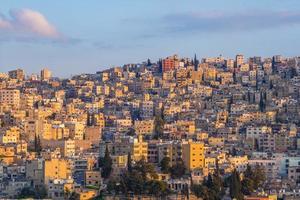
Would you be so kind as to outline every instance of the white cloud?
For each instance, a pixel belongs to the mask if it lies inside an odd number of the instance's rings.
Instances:
[[[274,29],[282,27],[286,27],[298,25],[300,24],[300,12],[283,11],[249,10],[242,12],[226,12],[218,11],[205,12],[187,13],[177,13],[165,16],[163,20],[167,25],[167,30],[171,32],[184,32],[184,33],[193,31],[204,32],[212,32],[219,33],[217,32],[248,31],[270,29]]]
[[[44,15],[37,11],[29,9],[22,9],[18,10],[11,10],[9,13],[9,20],[4,16],[0,14],[0,35],[10,39],[12,38],[17,39],[36,39],[36,37],[43,39],[59,40],[63,38],[63,36],[56,28],[56,27],[49,22]]]

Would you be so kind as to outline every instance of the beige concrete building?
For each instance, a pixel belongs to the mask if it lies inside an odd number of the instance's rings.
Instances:
[[[143,157],[146,161],[147,160],[148,152],[148,143],[144,141],[142,135],[139,135],[138,138],[134,138],[131,147],[131,152],[132,158],[134,161],[138,161],[142,159]]]
[[[191,141],[184,141],[182,145],[183,149],[183,153],[182,157],[185,165],[188,170],[192,170],[198,168],[203,168],[205,163],[204,147],[204,143],[199,142],[195,142],[190,140]]]
[[[49,70],[45,68],[46,69],[42,69],[41,72],[40,77],[41,75],[41,80],[45,81],[49,80],[52,76],[52,72]]]
[[[20,102],[20,91],[18,90],[14,90],[2,89],[4,90],[0,90],[0,104],[3,104],[5,106],[10,106],[14,108],[19,108]]]
[[[17,70],[13,70],[8,72],[9,78],[14,79],[20,80],[24,80],[25,78],[25,74],[24,70],[20,69],[15,69]]]
[[[138,120],[134,122],[134,128],[137,135],[141,134],[142,135],[152,135],[154,131],[154,120],[142,120],[140,121]]]
[[[45,160],[44,167],[44,184],[48,185],[50,180],[59,179],[68,179],[71,175],[70,164],[67,160],[54,158],[54,159],[49,160]]]
[[[20,129],[17,127],[12,127],[7,130],[1,133],[0,134],[0,142],[3,144],[13,143],[17,143],[19,141],[20,137]]]

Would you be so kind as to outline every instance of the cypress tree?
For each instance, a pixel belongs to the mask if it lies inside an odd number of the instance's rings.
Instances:
[[[204,184],[207,188],[212,189],[213,187],[213,179],[211,174],[209,172],[209,174]]]
[[[275,56],[273,56],[272,61],[272,72],[273,74],[276,70],[276,67]]]
[[[159,73],[161,73],[163,72],[163,66],[162,59],[159,59],[158,63],[159,71],[158,69]]]
[[[218,158],[216,162],[216,167],[212,178],[213,182],[213,189],[217,197],[221,199],[221,198],[224,194],[224,184],[222,178],[220,174],[219,164],[218,163]]]
[[[265,104],[263,99],[263,95],[261,92],[260,97],[259,107],[261,112],[264,112],[265,110]]]
[[[147,66],[151,66],[152,64],[150,59],[148,58],[147,62]]]
[[[199,61],[197,59],[196,53],[194,56],[194,70],[197,71],[198,69]]]
[[[37,139],[38,141],[38,152],[40,155],[40,153],[42,149],[41,144],[40,137],[39,134]]]
[[[127,164],[127,168],[128,172],[131,172],[132,170],[132,163],[131,154],[129,151],[128,155]]]
[[[164,121],[161,116],[157,115],[154,120],[155,138],[157,138],[158,139],[163,136],[164,126]]]
[[[108,178],[110,175],[112,171],[112,160],[110,156],[109,149],[108,151],[108,146],[106,145],[105,155],[103,159],[103,161],[102,174],[101,174],[103,178]]]
[[[37,135],[35,135],[34,142],[34,151],[37,152],[38,146]]]
[[[241,191],[242,187],[240,178],[239,174],[236,170],[235,168],[231,175],[230,180],[230,184],[229,188],[230,190],[230,194],[231,198],[236,198],[238,200],[243,200],[243,195]]]
[[[41,145],[40,138],[39,136],[35,135],[34,144],[34,150],[39,156],[40,154],[40,153],[42,149]]]

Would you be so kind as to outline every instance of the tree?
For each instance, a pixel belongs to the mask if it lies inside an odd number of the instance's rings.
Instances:
[[[128,171],[121,176],[120,185],[120,187],[122,191],[125,196],[130,191],[138,195],[145,194],[158,196],[162,196],[167,195],[169,191],[166,184],[164,182],[157,180],[158,176],[153,165],[149,163],[146,162],[145,159],[142,159],[139,161],[133,166],[131,171]]]
[[[115,194],[113,193],[118,194],[121,190],[121,185],[117,182],[118,181],[114,179],[110,179],[107,184],[107,191],[112,194]]]
[[[224,183],[222,178],[220,174],[220,168],[219,170],[218,159],[216,162],[216,167],[213,175],[212,176],[212,180],[213,184],[212,189],[217,198],[217,199],[221,199],[221,198],[224,194],[225,193],[224,188]]]
[[[277,70],[275,58],[275,56],[273,56],[272,59],[272,73],[276,72]]]
[[[158,72],[161,73],[163,72],[163,63],[162,59],[159,59],[158,64]]]
[[[165,157],[161,160],[160,164],[161,170],[163,173],[169,173],[170,171],[171,166],[170,163],[170,159],[169,157]]]
[[[203,183],[202,188],[201,187],[197,188],[201,190],[197,192],[199,193],[200,192],[202,198],[206,200],[206,199],[211,200],[221,200],[224,194],[224,190],[222,178],[220,176],[218,170],[219,170],[217,166],[214,174],[209,174],[207,178],[205,179]],[[210,195],[207,195],[208,194]]]
[[[46,198],[47,195],[47,191],[45,187],[35,188],[30,187],[26,187],[22,189],[18,197],[19,198],[28,198],[41,199]]]
[[[18,197],[19,198],[21,199],[26,198],[35,198],[35,191],[32,189],[34,188],[26,187],[22,189]]]
[[[244,176],[242,182],[242,191],[244,195],[250,195],[254,190],[254,181],[253,179],[255,175],[254,175],[252,170],[250,166],[248,164],[246,171],[245,169]]]
[[[76,200],[80,199],[80,195],[77,193],[73,191],[70,195],[71,196],[67,199],[72,200]]]
[[[169,192],[169,190],[167,184],[165,182],[157,180],[151,180],[147,182],[146,186],[148,193],[148,194],[153,195],[159,197],[167,195]]]
[[[121,184],[122,182],[122,189],[123,193],[125,193],[129,191],[133,192],[133,193],[141,195],[142,193],[146,191],[145,188],[146,179],[145,181],[144,178],[141,172],[140,172],[135,169],[133,169],[132,172],[125,173],[122,177]]]
[[[201,198],[205,200],[209,199],[210,195],[210,193],[207,187],[201,184],[193,184],[191,187],[191,189],[194,194],[197,198]]]
[[[154,165],[150,163],[147,163],[143,157],[142,159],[138,161],[134,167],[134,169],[142,174],[143,178],[143,180],[147,181],[147,177],[148,175],[153,179],[157,179],[158,177],[158,176],[155,169]]]
[[[254,185],[253,180],[247,177],[248,178],[244,178],[242,181],[242,193],[245,195],[251,195],[251,194],[254,190]]]
[[[248,195],[249,195],[260,187],[262,187],[265,181],[265,173],[262,167],[258,165],[257,164],[253,170],[248,164],[247,168],[244,173],[244,177],[242,181],[242,190],[243,194]]]
[[[155,138],[157,138],[157,139],[162,137],[163,136],[164,126],[164,121],[161,116],[157,115],[155,118],[154,123],[155,134]]]
[[[35,189],[35,198],[38,199],[42,199],[47,197],[47,190],[45,186],[40,186],[42,187],[37,187],[39,188]]]
[[[148,59],[147,62],[147,66],[151,66],[152,64],[150,59]]]
[[[35,133],[34,144],[34,151],[37,152],[38,148],[38,143],[37,136]]]
[[[230,177],[230,186],[229,184],[230,194],[231,198],[236,198],[237,200],[241,200],[243,199],[243,195],[241,191],[242,187],[241,185],[240,176],[238,172],[237,172],[235,168]]]
[[[255,138],[254,141],[254,146],[253,144],[254,150],[259,151],[259,142],[257,138]]]
[[[205,180],[203,184],[205,186],[209,188],[212,188],[213,186],[213,184],[212,175],[209,173],[207,178]]]
[[[194,70],[197,71],[198,69],[199,62],[195,53],[194,58]]]
[[[236,71],[234,68],[233,75],[233,82],[236,83],[237,82],[237,78]],[[204,77],[204,76],[203,75],[203,77]]]
[[[40,154],[40,153],[42,149],[41,145],[40,138],[39,136],[35,135],[34,144],[34,150],[39,156]]]
[[[106,144],[105,155],[103,159],[102,168],[102,172],[101,174],[103,178],[108,178],[110,175],[112,171],[112,160],[110,156],[109,149],[108,151],[108,147]]]
[[[265,182],[266,179],[264,170],[261,166],[257,165],[256,165],[253,172],[254,175],[252,176],[253,178],[253,184],[254,184],[253,186],[256,191],[259,187],[262,187],[264,182]]]
[[[71,194],[71,192],[69,188],[66,188],[64,192],[64,197],[65,199],[69,199],[69,198]]]
[[[266,107],[263,97],[263,95],[261,92],[260,98],[259,107],[261,112],[264,112]]]
[[[182,159],[179,159],[174,166],[172,166],[170,171],[171,173],[172,178],[181,178],[185,173],[186,168],[185,167],[184,163]]]
[[[131,172],[132,170],[132,161],[131,154],[132,153],[128,152],[127,164],[127,168],[128,172]]]

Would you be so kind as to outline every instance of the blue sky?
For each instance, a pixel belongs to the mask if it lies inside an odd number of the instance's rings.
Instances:
[[[38,73],[41,68],[46,67],[52,70],[55,76],[62,76],[67,77],[73,74],[84,73],[92,73],[113,66],[144,61],[148,58],[153,60],[177,53],[182,56],[193,57],[194,53],[201,57],[222,55],[232,57],[239,52],[249,56],[259,55],[268,56],[279,54],[286,56],[293,56],[300,55],[299,51],[300,41],[300,0],[190,0],[186,1],[178,0],[113,0],[107,1],[91,0],[87,1],[77,0],[50,0],[36,1],[2,0],[0,8],[0,71],[5,72],[20,66],[29,73]]]

